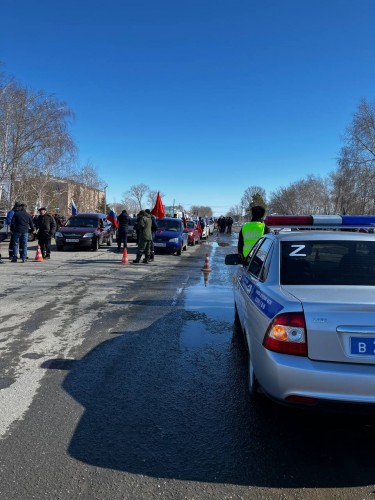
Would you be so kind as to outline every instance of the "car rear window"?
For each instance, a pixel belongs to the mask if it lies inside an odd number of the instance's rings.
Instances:
[[[176,231],[177,232],[181,230],[181,222],[177,220],[165,220],[161,219],[156,221],[159,229],[164,230]]]
[[[284,285],[342,285],[375,286],[375,241],[333,241],[309,241],[281,242],[281,262],[280,283]]]
[[[97,228],[100,224],[100,223],[99,219],[95,218],[88,218],[72,217],[67,221],[66,226],[75,227],[93,228]]]

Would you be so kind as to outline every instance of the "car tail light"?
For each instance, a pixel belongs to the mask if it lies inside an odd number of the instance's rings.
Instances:
[[[303,356],[307,356],[307,349],[306,328],[304,314],[301,312],[296,312],[292,313],[284,313],[275,317],[271,323],[267,331],[263,341],[263,346],[267,349],[276,352],[287,354]]]

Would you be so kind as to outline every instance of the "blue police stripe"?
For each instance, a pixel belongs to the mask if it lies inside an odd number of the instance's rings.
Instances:
[[[262,311],[267,317],[272,318],[282,310],[283,306],[268,296],[258,288],[255,285],[252,289],[250,296],[250,300],[254,303],[256,307]]]
[[[243,274],[241,278],[241,284],[249,298],[259,310],[261,310],[267,317],[272,318],[282,310],[283,306],[271,298],[263,292],[257,287],[256,287],[251,279],[247,274]]]

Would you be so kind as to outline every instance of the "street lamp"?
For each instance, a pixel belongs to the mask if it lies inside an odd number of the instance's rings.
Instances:
[[[108,187],[108,186],[105,182],[104,187],[104,212],[106,215],[106,190]]]

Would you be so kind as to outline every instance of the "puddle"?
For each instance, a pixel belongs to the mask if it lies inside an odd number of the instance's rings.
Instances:
[[[234,312],[232,287],[222,286],[213,286],[207,289],[201,282],[198,285],[184,290],[185,306],[185,310],[188,314],[191,313],[190,318],[186,321],[180,337],[180,345],[184,347],[194,348],[209,344],[226,344],[231,337]]]

